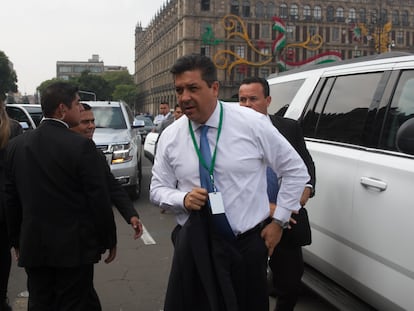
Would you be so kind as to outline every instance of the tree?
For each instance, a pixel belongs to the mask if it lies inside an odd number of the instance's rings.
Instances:
[[[107,72],[103,73],[102,77],[107,81],[112,89],[115,90],[116,86],[121,85],[134,85],[134,81],[132,76],[130,75],[128,71],[109,71],[111,72]]]
[[[17,92],[17,76],[14,70],[11,68],[9,59],[3,51],[0,51],[0,99],[3,100],[5,99],[5,94],[9,92]]]
[[[60,79],[54,78],[52,79],[43,81],[40,85],[40,86],[37,87],[37,89],[40,93],[41,95],[45,89],[50,85],[53,83],[58,82],[62,82],[62,80]]]
[[[112,96],[111,97],[113,90],[109,84],[102,76],[91,74],[87,71],[82,72],[80,77],[71,79],[72,82],[76,82],[80,90],[95,93],[97,100],[110,100]]]
[[[138,95],[137,88],[135,85],[128,85],[122,84],[116,86],[112,96],[114,100],[122,100],[129,104],[132,109],[132,105],[136,102],[135,101]]]

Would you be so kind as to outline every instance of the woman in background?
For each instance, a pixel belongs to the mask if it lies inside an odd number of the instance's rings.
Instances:
[[[7,226],[5,221],[4,208],[5,201],[4,190],[4,163],[5,149],[9,140],[9,139],[22,133],[22,128],[18,122],[9,118],[5,109],[3,100],[0,97],[0,311],[11,311],[12,309],[8,302],[7,294],[8,282],[11,265],[11,258],[10,245],[7,232]]]

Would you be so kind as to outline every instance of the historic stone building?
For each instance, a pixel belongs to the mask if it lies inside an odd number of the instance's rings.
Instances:
[[[244,77],[253,75],[265,77],[272,73],[309,64],[350,58],[390,51],[414,52],[414,0],[322,0],[318,1],[288,0],[283,1],[251,0],[167,0],[145,29],[139,21],[135,31],[135,79],[140,95],[135,107],[136,111],[157,113],[158,105],[161,101],[169,101],[172,108],[176,101],[172,78],[169,70],[177,58],[188,53],[202,53],[212,58],[218,68],[221,98],[227,100],[237,94],[239,83]]]

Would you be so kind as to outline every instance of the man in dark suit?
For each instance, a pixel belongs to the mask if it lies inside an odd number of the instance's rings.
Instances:
[[[143,233],[143,229],[138,214],[133,205],[133,203],[125,190],[115,178],[111,171],[103,152],[97,150],[100,156],[102,165],[102,169],[105,173],[107,179],[110,198],[112,203],[118,210],[127,223],[131,225],[134,231],[134,239],[138,239]],[[85,103],[81,103],[84,109],[81,113],[79,125],[70,128],[71,130],[87,138],[92,140],[94,132],[96,127],[94,114],[91,106]]]
[[[276,311],[293,310],[298,298],[301,285],[301,279],[304,271],[304,267],[301,247],[311,243],[311,236],[309,222],[307,213],[304,207],[310,197],[314,196],[315,184],[315,170],[314,163],[311,156],[306,147],[300,124],[295,120],[289,119],[274,115],[269,117],[273,124],[295,149],[303,160],[308,170],[310,178],[304,189],[301,199],[301,208],[298,214],[292,216],[292,224],[290,229],[285,229],[280,242],[276,247],[274,252],[271,257],[269,264],[273,274],[273,279],[274,293],[277,297]],[[239,89],[239,101],[242,106],[250,107],[260,113],[267,115],[267,109],[271,101],[269,86],[268,82],[264,78],[253,77],[243,80]],[[277,176],[268,172],[268,192],[271,212],[273,213],[276,206],[277,189],[278,185]],[[269,189],[269,185],[275,185],[273,189]]]
[[[93,265],[99,261],[106,250],[110,250],[105,262],[109,264],[116,256],[116,229],[104,174],[99,164],[98,154],[93,142],[69,130],[69,126],[75,126],[80,120],[81,106],[77,88],[65,82],[59,82],[49,85],[42,94],[41,106],[45,117],[38,128],[17,137],[11,141],[7,149],[6,162],[6,214],[10,240],[18,256],[18,265],[26,269],[29,295],[28,307],[29,311],[66,310],[102,310],[97,295],[93,301],[89,296],[93,288]]]

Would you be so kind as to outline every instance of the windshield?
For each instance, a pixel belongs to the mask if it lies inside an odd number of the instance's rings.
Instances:
[[[123,115],[120,107],[92,107],[93,112],[95,117],[95,123],[97,128],[104,128],[123,129],[127,129],[127,125]]]

